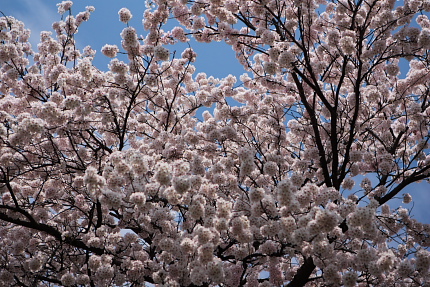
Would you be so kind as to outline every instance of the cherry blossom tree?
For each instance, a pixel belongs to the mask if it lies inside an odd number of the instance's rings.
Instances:
[[[75,35],[94,10],[92,6],[76,15],[72,13],[72,1],[64,1],[58,5],[61,20],[53,24],[53,32],[42,32],[39,46],[31,48],[28,31],[19,20],[9,16],[0,17],[0,286],[143,286],[147,283],[168,286],[430,286],[430,225],[421,223],[411,216],[409,209],[390,204],[394,198],[402,197],[405,205],[413,199],[404,189],[412,184],[430,179],[429,139],[430,93],[430,21],[426,14],[430,9],[429,0],[332,0],[230,0],[166,1],[148,1],[142,27],[131,27],[128,23],[133,14],[125,7],[119,11],[120,21],[124,22],[121,45],[105,44],[101,57],[110,57],[109,71],[101,71],[92,64],[96,51],[89,47],[79,50],[75,43]],[[174,44],[192,39],[202,42],[223,41],[231,46],[246,71],[239,79],[232,75],[220,80],[197,71],[193,65],[197,54],[190,48],[176,52]]]

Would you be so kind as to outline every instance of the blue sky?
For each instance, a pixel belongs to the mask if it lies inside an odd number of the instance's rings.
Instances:
[[[141,22],[143,13],[145,9],[144,0],[76,0],[72,9],[73,14],[84,11],[86,6],[91,5],[96,8],[88,22],[83,23],[76,37],[77,45],[81,49],[89,44],[97,52],[94,63],[100,70],[107,70],[107,65],[110,59],[101,54],[100,49],[105,44],[116,44],[120,46],[120,33],[125,26],[118,18],[118,10],[124,7],[129,8],[133,15],[130,25],[136,28],[139,34],[145,34]],[[22,21],[32,32],[31,40],[34,50],[36,50],[40,31],[46,30],[50,31],[52,22],[60,20],[61,16],[57,12],[56,3],[62,1],[50,0],[0,0],[0,11],[9,16],[13,16]],[[197,52],[198,56],[196,63],[197,72],[204,72],[215,77],[222,78],[230,74],[238,76],[245,72],[236,59],[231,47],[223,43],[201,44],[193,41],[189,44]],[[412,194],[415,206],[412,212],[417,219],[423,222],[430,223],[430,213],[427,206],[430,201],[430,191],[428,182],[412,185],[404,191]],[[409,209],[413,204],[404,205],[400,200],[394,200],[389,204],[393,207],[403,206]],[[175,49],[179,55],[186,46],[182,45]],[[168,47],[173,52],[176,46]]]

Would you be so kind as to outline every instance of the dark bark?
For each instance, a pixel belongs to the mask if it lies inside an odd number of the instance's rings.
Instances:
[[[312,273],[316,267],[311,256],[307,258],[306,257],[302,265],[298,270],[292,281],[286,286],[288,287],[300,287],[305,285],[309,280],[309,278]]]
[[[1,220],[32,229],[43,232],[52,236],[56,238],[58,241],[66,244],[80,249],[89,251],[95,254],[100,255],[104,254],[104,250],[100,248],[90,247],[85,244],[85,243],[78,239],[70,238],[71,237],[62,238],[62,233],[55,228],[46,224],[35,222],[37,221],[26,221],[21,219],[13,218],[5,214],[0,212],[0,220]]]

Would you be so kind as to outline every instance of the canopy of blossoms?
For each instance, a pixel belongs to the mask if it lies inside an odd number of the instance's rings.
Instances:
[[[9,16],[0,19],[0,286],[143,286],[147,283],[163,286],[430,286],[430,226],[411,217],[409,209],[389,205],[395,197],[402,197],[405,205],[413,200],[404,190],[412,184],[430,179],[429,137],[430,95],[430,1],[353,0],[197,0],[148,0],[141,27],[130,27],[131,12],[125,8],[119,10],[119,20],[124,23],[120,45],[105,44],[100,57],[110,57],[109,71],[101,71],[92,64],[96,51],[89,47],[76,49],[75,35],[94,10],[92,6],[77,14],[72,13],[72,0],[57,4],[61,20],[53,23],[53,32],[42,32],[37,47],[29,45],[30,32],[21,21]],[[188,42],[192,38],[199,42],[223,41],[230,45],[247,74],[219,79],[197,72],[193,64],[197,56],[191,47],[174,54],[176,42]]]

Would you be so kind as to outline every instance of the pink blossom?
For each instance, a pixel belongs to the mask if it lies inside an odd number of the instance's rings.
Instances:
[[[119,17],[120,21],[124,23],[128,23],[131,19],[132,17],[132,15],[129,9],[125,8],[121,8],[118,12]]]
[[[61,278],[61,283],[65,286],[71,286],[75,284],[75,279],[73,275],[74,274],[69,273],[65,273]]]
[[[110,58],[112,58],[116,57],[116,56],[119,51],[118,47],[115,45],[107,45],[107,44],[103,46],[101,52],[106,56]]]
[[[58,12],[59,14],[63,14],[67,11],[72,7],[73,3],[72,1],[62,1],[61,3],[57,4],[58,8]]]
[[[169,50],[162,46],[156,46],[154,49],[154,54],[155,58],[159,60],[166,61],[169,59]]]

